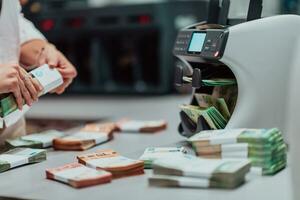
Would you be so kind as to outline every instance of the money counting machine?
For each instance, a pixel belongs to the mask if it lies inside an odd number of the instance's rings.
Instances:
[[[187,76],[190,77],[194,89],[194,93],[201,91],[201,81],[205,76],[205,72],[202,73],[202,66],[217,71],[230,71],[229,74],[236,79],[238,91],[238,95],[234,110],[227,124],[226,128],[268,128],[277,127],[285,133],[286,140],[290,129],[291,131],[297,125],[296,110],[300,101],[291,100],[292,96],[296,96],[292,99],[300,99],[300,90],[295,86],[299,85],[300,69],[300,16],[292,15],[281,15],[248,21],[234,26],[230,26],[199,24],[191,26],[180,31],[177,37],[173,51],[176,57],[185,64],[176,68],[176,84],[180,85],[184,84]],[[180,113],[181,120],[179,131],[182,135],[188,137],[204,129],[209,129],[199,116],[198,123],[194,123],[186,116],[184,112]],[[191,104],[195,103],[193,98]]]

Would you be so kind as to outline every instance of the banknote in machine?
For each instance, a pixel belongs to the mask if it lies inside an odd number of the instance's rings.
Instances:
[[[204,79],[202,80],[202,84],[205,86],[221,86],[236,85],[236,80],[234,79],[218,78],[214,78],[216,79]]]
[[[238,87],[235,85],[229,85],[227,86],[215,86],[213,90],[212,95],[215,98],[223,98],[225,101],[231,114],[233,113],[236,103],[238,95]]]
[[[109,172],[102,170],[97,170],[90,168],[87,167],[79,163],[71,163],[62,166],[46,170],[46,175],[47,179],[55,180],[72,186],[72,187],[79,188],[85,187],[102,184],[111,182],[112,178],[112,174]]]
[[[144,173],[144,163],[143,161],[131,159],[120,155],[120,154],[113,150],[109,149],[105,150],[99,150],[93,153],[89,153],[77,156],[78,161],[86,166],[91,168],[105,170],[111,172],[114,178],[118,178],[126,176],[139,175]]]
[[[21,148],[16,148],[11,150],[10,150],[2,154],[0,154],[0,172],[3,172],[16,167],[32,163],[37,163],[46,160],[46,150],[42,149]]]
[[[215,78],[213,79],[202,79],[202,85],[205,86],[221,86],[236,85],[236,81],[235,79],[219,78]],[[193,79],[190,77],[185,77],[187,76],[183,77],[183,81],[188,82],[186,83],[191,83]]]
[[[212,107],[214,106],[204,109],[206,108],[203,109],[198,106],[192,105],[180,105],[180,109],[195,123],[197,124],[200,117],[202,117],[207,123],[211,129],[222,129],[226,127],[227,121],[215,107]]]
[[[214,106],[222,115],[227,121],[229,120],[231,115],[228,108],[226,103],[224,99],[222,98],[214,98],[212,95],[200,93],[196,93],[194,94],[196,101],[197,101],[200,108],[208,108],[212,106]]]

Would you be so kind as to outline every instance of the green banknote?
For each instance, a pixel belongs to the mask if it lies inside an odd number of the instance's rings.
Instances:
[[[226,127],[227,121],[218,110],[214,107],[213,106],[208,108],[200,108],[199,106],[189,105],[181,105],[180,108],[194,123],[198,123],[198,120],[201,115],[207,123],[211,129],[222,129]]]
[[[215,98],[211,95],[201,93],[197,93],[194,95],[196,100],[197,101],[200,108],[208,108],[214,106],[222,115],[227,121],[229,120],[231,115],[230,114],[229,110],[225,101],[223,98]]]
[[[46,151],[42,149],[21,148],[20,148],[16,148],[2,154],[0,154],[0,172],[3,172],[12,168],[32,163],[37,163],[46,160]]]
[[[11,94],[6,97],[5,97],[0,100],[1,104],[2,113],[2,117],[4,117],[8,115],[14,111],[18,108],[14,97],[12,94]]]
[[[218,78],[214,79],[202,80],[202,84],[205,86],[222,86],[235,85],[237,84],[235,79],[227,79]]]

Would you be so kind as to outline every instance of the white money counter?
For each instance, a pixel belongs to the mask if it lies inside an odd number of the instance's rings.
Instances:
[[[202,199],[209,200],[222,200],[226,199],[235,200],[251,200],[255,199],[292,200],[292,183],[290,177],[290,167],[288,167],[274,176],[251,176],[245,184],[238,188],[233,190],[213,189],[166,188],[149,186],[147,178],[152,170],[146,170],[146,175],[135,176],[114,180],[110,183],[81,189],[75,189],[67,185],[54,181],[49,180],[45,178],[45,169],[59,166],[71,162],[76,161],[75,156],[83,152],[66,151],[54,151],[49,148],[47,161],[14,169],[0,174],[0,197],[11,197],[29,199],[69,200],[96,199],[138,199],[151,200],[155,199],[188,200]],[[101,118],[105,117],[113,119],[117,119],[126,116],[135,119],[155,119],[159,118],[167,120],[169,124],[168,130],[153,134],[145,134],[117,133],[112,141],[88,150],[90,152],[100,149],[109,148],[113,149],[130,158],[139,158],[146,147],[155,146],[173,146],[186,140],[178,134],[177,127],[179,122],[178,111],[179,113],[178,105],[189,100],[190,96],[183,96],[171,95],[173,96],[155,97],[141,97],[99,98],[70,98],[42,99],[29,111],[28,116],[32,117],[63,118]],[[84,104],[84,113],[80,108]]]

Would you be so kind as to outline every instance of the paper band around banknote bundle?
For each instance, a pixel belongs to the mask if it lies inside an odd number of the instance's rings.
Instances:
[[[102,170],[97,170],[89,168],[81,164],[77,163],[72,163],[63,166],[51,169],[47,169],[46,172],[46,177],[49,179],[56,180],[70,185],[76,188],[80,188],[95,185],[111,182],[112,177],[112,173]]]
[[[77,156],[78,161],[83,164],[89,167],[96,169],[100,169],[108,171],[112,173],[114,178],[119,178],[119,177],[135,175],[143,174],[144,172],[144,165],[143,161],[135,160],[119,155],[118,153],[112,150],[108,149],[109,150],[100,150],[94,153],[91,153]]]
[[[54,139],[53,144],[53,145],[55,149],[64,150],[85,150],[90,148],[96,145],[103,143],[112,139],[113,137],[113,133],[116,129],[116,127],[114,123],[101,123],[97,124],[89,124],[87,125],[77,133],[62,138]]]
[[[119,131],[124,132],[141,132],[150,133],[157,132],[163,130],[167,128],[167,122],[163,120],[150,121],[134,120],[126,119],[120,120],[117,124]]]
[[[144,161],[144,167],[148,169],[153,167],[152,166],[153,161],[158,159],[172,155],[177,155],[186,154],[187,152],[187,150],[183,147],[148,147],[150,148],[146,148],[143,154],[139,159]]]
[[[190,155],[182,155],[180,156],[171,156],[162,158],[154,161],[153,166],[153,175],[149,177],[149,182],[151,185],[162,186],[190,187],[196,187],[205,188],[209,187],[226,188],[233,188],[237,187],[243,183],[246,175],[249,171],[251,165],[249,161],[244,159],[208,159],[198,158],[194,156]]]
[[[169,172],[171,173],[168,175],[178,175],[194,177],[205,178],[210,178],[214,175],[219,174],[233,174],[238,171],[241,167],[246,166],[250,166],[250,161],[243,159],[239,160],[231,159],[208,159],[198,158],[194,156],[190,155],[184,155],[182,156],[172,156],[154,161],[153,166],[154,164],[154,171],[155,173],[157,168],[171,168],[178,171]],[[230,168],[223,167],[229,164],[232,167]]]

